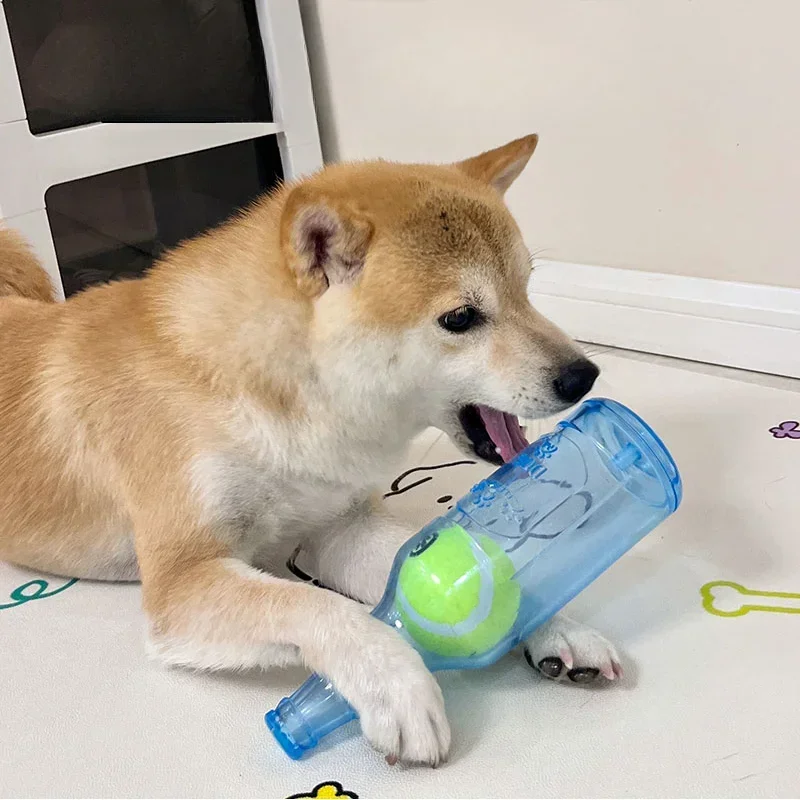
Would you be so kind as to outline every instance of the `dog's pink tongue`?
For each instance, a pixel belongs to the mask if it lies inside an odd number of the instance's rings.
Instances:
[[[505,463],[509,461],[529,445],[524,435],[517,417],[486,406],[479,405],[478,409],[483,423],[490,437],[498,449],[501,457]]]

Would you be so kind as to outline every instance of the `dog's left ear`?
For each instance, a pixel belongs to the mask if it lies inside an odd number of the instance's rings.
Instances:
[[[281,240],[284,257],[293,270],[300,288],[311,297],[319,297],[330,285],[355,283],[362,271],[373,234],[373,225],[362,213],[339,198],[321,196],[301,186],[293,190],[285,206],[281,227]]]
[[[479,155],[456,164],[457,168],[471,177],[491,185],[501,194],[505,192],[524,169],[538,144],[538,135],[532,134],[511,142],[501,147],[483,153]]]

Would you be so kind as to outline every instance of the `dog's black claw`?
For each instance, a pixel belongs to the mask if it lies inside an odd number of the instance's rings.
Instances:
[[[538,662],[538,667],[539,671],[549,678],[558,678],[561,674],[564,668],[563,661],[558,657],[547,657]]]
[[[599,669],[586,667],[577,667],[568,671],[567,676],[572,682],[580,684],[590,683],[594,681],[599,674]]]

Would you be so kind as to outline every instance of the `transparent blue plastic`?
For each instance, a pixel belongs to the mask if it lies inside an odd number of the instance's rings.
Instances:
[[[383,597],[372,615],[393,627],[419,651],[430,670],[482,668],[496,661],[552,616],[678,507],[683,492],[676,464],[659,438],[641,418],[618,402],[596,398],[581,404],[571,416],[476,486],[445,515],[432,521],[398,551]],[[315,747],[324,736],[358,715],[327,679],[315,674],[266,716],[267,725],[287,754],[295,760]],[[463,574],[452,574],[466,563]]]

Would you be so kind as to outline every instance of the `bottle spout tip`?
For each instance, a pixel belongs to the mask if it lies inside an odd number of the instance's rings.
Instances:
[[[279,711],[281,706],[277,708],[269,711],[265,716],[265,721],[267,726],[282,749],[292,760],[298,760],[303,756],[307,749],[298,744],[284,728]]]
[[[274,709],[268,712],[265,717],[265,723],[280,746],[289,757],[296,760],[313,750],[323,737],[347,722],[356,718],[356,713],[343,697],[336,692],[331,683],[324,677],[314,674],[290,697],[283,698]]]

